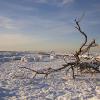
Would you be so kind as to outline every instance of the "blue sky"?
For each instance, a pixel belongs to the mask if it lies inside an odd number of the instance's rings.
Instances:
[[[39,50],[48,51],[52,50],[63,51],[71,50],[75,50],[80,46],[82,38],[81,36],[75,28],[74,25],[75,27],[74,19],[81,16],[84,12],[86,14],[85,15],[83,19],[80,24],[81,24],[82,28],[87,34],[89,36],[89,40],[94,39],[96,39],[98,44],[100,44],[100,0],[0,0],[0,50],[34,50],[32,51]],[[100,51],[100,48],[99,47],[96,49]]]

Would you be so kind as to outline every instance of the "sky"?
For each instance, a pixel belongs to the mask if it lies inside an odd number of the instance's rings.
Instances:
[[[81,26],[83,31],[87,34],[89,42],[94,39],[96,39],[97,44],[100,44],[100,0],[0,0],[0,51],[6,51],[21,50],[28,51],[26,50],[41,51],[39,50],[46,51],[52,51],[50,50],[59,51],[70,51],[75,50],[80,47],[80,46],[84,40],[83,36],[81,36],[79,32],[75,29],[75,23],[74,19],[79,18],[84,14],[84,15],[80,23],[80,27]],[[100,51],[100,47],[99,46],[94,50]]]

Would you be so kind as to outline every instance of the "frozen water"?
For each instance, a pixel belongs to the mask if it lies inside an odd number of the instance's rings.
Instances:
[[[22,62],[19,60],[15,60],[3,63],[0,64],[0,100],[94,100],[98,99],[100,95],[98,92],[100,88],[100,75],[98,74],[95,75],[95,77],[91,77],[91,76],[87,74],[88,75],[77,76],[75,80],[74,80],[70,77],[70,73],[67,74],[69,74],[67,78],[64,70],[50,74],[46,80],[44,78],[42,75],[37,75],[33,80],[32,76],[34,76],[34,73],[26,69],[21,69],[18,67],[23,67],[21,66],[32,68],[38,70],[48,68],[50,67],[54,69],[63,66],[61,65],[66,63],[62,60],[64,59],[55,59],[51,61],[29,62]],[[97,99],[92,99],[95,98]]]

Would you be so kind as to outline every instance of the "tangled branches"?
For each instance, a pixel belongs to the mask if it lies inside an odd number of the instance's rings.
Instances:
[[[83,37],[84,35],[84,41],[82,45],[80,47],[75,53],[74,55],[75,61],[73,62],[67,63],[64,57],[65,64],[61,66],[63,67],[55,69],[49,68],[40,70],[36,70],[25,67],[19,67],[22,68],[27,69],[35,73],[34,77],[33,78],[37,77],[36,76],[36,75],[41,74],[43,74],[46,79],[48,75],[52,73],[60,71],[67,68],[66,74],[71,68],[73,75],[72,74],[73,78],[74,80],[75,78],[75,69],[78,69],[76,70],[81,72],[81,73],[85,71],[89,71],[87,72],[94,74],[92,73],[96,72],[100,73],[99,66],[100,66],[100,62],[98,65],[96,62],[95,66],[96,65],[95,67],[93,64],[86,62],[81,61],[80,57],[79,56],[89,51],[91,47],[94,47],[98,45],[95,43],[95,40],[93,40],[88,44],[87,45],[88,39],[86,33],[83,31],[82,30],[79,23],[80,21],[81,20],[76,20],[75,18],[75,21],[76,27],[75,27],[79,32]]]
[[[99,67],[100,65],[96,65],[96,67],[95,67],[91,64],[87,63],[89,62],[84,62],[80,61],[80,60],[79,56],[89,51],[91,47],[94,47],[98,45],[95,43],[95,40],[93,40],[87,45],[88,40],[87,42],[88,39],[86,33],[82,31],[82,30],[79,23],[81,21],[79,21],[75,19],[76,27],[75,28],[83,35],[85,39],[83,43],[80,47],[78,51],[77,50],[75,54],[74,55],[74,56],[76,59],[76,60],[72,67],[71,68],[73,72],[73,78],[75,78],[74,71],[76,67],[78,71],[78,68],[81,73],[82,73],[83,70],[87,70],[91,73],[93,69],[94,71],[95,72],[99,72],[100,73]]]

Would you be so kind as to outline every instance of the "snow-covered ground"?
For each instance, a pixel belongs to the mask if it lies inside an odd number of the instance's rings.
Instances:
[[[43,79],[45,78],[41,75],[37,75],[33,80],[34,73],[26,69],[21,69],[18,67],[27,67],[29,68],[38,70],[51,67],[51,68],[55,69],[56,68],[62,67],[63,63],[64,65],[65,63],[63,59],[56,59],[52,60],[48,59],[48,61],[42,60],[44,61],[22,62],[19,60],[11,60],[7,62],[1,62],[0,67],[0,100],[100,100],[100,76],[99,74],[95,74],[95,75],[91,77],[91,75],[78,75],[74,81],[71,76],[71,72],[70,71],[66,77],[66,75],[65,70],[53,73],[50,74],[47,79]]]

